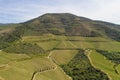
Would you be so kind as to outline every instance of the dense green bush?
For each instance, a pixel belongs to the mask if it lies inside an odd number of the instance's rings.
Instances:
[[[115,29],[113,29],[108,26],[102,24],[96,23],[95,25],[94,23],[94,28],[99,31],[103,33],[110,38],[117,41],[120,41],[120,31],[118,31]]]
[[[91,65],[89,61],[89,60],[86,55],[85,55],[83,50],[80,50],[78,54],[67,64],[66,65],[62,65],[63,70],[70,76],[74,79],[72,80],[109,80],[106,74],[97,69],[96,69],[93,67]]]
[[[117,64],[120,64],[120,52],[111,52],[100,50],[95,50],[105,56],[106,58],[112,61]]]
[[[11,43],[13,43],[14,41],[16,41],[22,38],[21,38],[24,31],[22,28],[20,28],[20,26],[15,28],[12,32],[6,33],[0,36],[0,49],[2,49],[8,47]],[[21,29],[21,30],[20,30]]]
[[[26,43],[19,43],[12,45],[2,50],[9,53],[17,53],[30,54],[38,54],[46,52],[40,47],[36,44]]]

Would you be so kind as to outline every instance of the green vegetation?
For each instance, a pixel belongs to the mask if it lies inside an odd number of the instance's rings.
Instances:
[[[23,33],[24,32],[20,30],[16,27],[13,31],[8,33],[4,33],[4,34],[0,36],[0,49],[1,49],[5,48],[9,46],[14,42],[21,39],[21,37]]]
[[[37,56],[31,57],[25,54],[17,54],[11,53],[13,54],[2,52],[4,51],[0,51],[0,77],[4,79],[5,80],[22,80],[20,79],[25,80],[31,80],[33,73],[37,71],[42,71],[52,69],[56,66],[48,59],[43,57],[45,57],[46,56],[40,57],[42,56]]]
[[[25,80],[31,80],[32,76],[35,71],[39,71],[42,70],[40,71],[50,69],[54,67],[54,63],[53,65],[47,58],[43,58],[35,57],[37,58],[33,58],[29,60],[20,61],[18,62],[14,62],[14,61],[10,63],[8,63],[8,66],[4,67],[6,68],[0,69],[0,75],[3,79],[8,80],[22,80],[20,79]]]
[[[39,36],[26,36],[22,37],[22,41],[25,42],[40,42],[47,41],[51,40],[54,36],[55,35],[45,34],[47,35]]]
[[[120,48],[120,42],[117,42],[107,38],[95,37],[78,37],[80,36],[72,37],[74,36],[70,37],[69,35],[68,39],[72,44],[76,45],[77,48],[81,48],[86,49],[86,48],[97,49],[101,50],[114,51],[115,53],[115,51],[119,52],[120,51],[119,46]]]
[[[96,51],[100,53],[103,55],[109,60],[110,60],[114,63],[116,64],[113,66],[113,67],[116,73],[119,74],[119,72],[117,68],[120,63],[120,52],[111,52],[99,50]]]
[[[91,65],[86,55],[85,55],[83,50],[80,50],[78,54],[67,64],[66,65],[62,65],[62,67],[67,74],[73,78],[73,80],[90,80],[88,79],[93,80],[109,80],[106,74],[97,69],[96,69],[93,67]]]
[[[0,66],[1,66],[8,63],[13,61],[17,61],[21,60],[30,59],[30,56],[29,56],[25,54],[18,54],[12,53],[12,54],[1,51],[0,52]]]
[[[51,40],[49,41],[37,42],[37,44],[45,50],[51,50],[57,46],[59,45],[60,41],[53,41]]]
[[[114,68],[113,67],[115,64],[109,60],[108,59],[107,60],[105,56],[101,55],[102,54],[95,51],[92,51],[89,56],[91,60],[93,65],[97,68],[108,74],[108,75],[111,79],[112,80],[119,80],[120,78],[120,76],[116,73]],[[118,70],[120,70],[120,67],[118,67]]]
[[[66,64],[75,56],[78,51],[76,50],[56,50],[52,51],[52,53],[51,57],[54,61],[55,63],[59,65]]]
[[[34,44],[36,44],[42,48],[47,51],[50,50],[51,50],[57,46],[59,45],[60,41],[61,40],[55,40],[59,37],[54,38],[55,36],[56,35],[46,34],[48,35],[38,36],[26,36],[22,38],[23,43],[24,42],[28,42]]]
[[[63,13],[65,14],[46,14],[42,16],[32,20],[26,22],[21,24],[16,24],[12,26],[15,26],[15,29],[11,32],[9,34],[5,34],[3,35],[5,36],[0,38],[0,42],[2,41],[1,45],[4,45],[10,42],[14,42],[14,41],[22,38],[22,36],[40,36],[46,34],[62,35],[75,36],[92,37],[108,37],[115,40],[119,41],[119,35],[117,34],[120,34],[119,30],[116,30],[116,26],[115,29],[111,28],[112,27],[110,26],[114,26],[109,23],[105,24],[104,22],[104,24],[96,21],[93,21],[89,19],[83,17],[79,17],[68,13]],[[1,46],[1,48],[7,47],[8,45],[4,46]],[[10,26],[12,25],[8,25],[6,26]],[[107,25],[110,24],[109,26]]]
[[[100,53],[103,55],[108,59],[112,61],[117,64],[120,64],[120,52],[111,52],[99,50],[96,51]]]
[[[120,41],[120,31],[119,31],[114,28],[110,28],[111,26],[111,24],[107,23],[108,24],[103,23],[105,24],[101,23],[96,23],[92,25],[96,27],[93,27],[97,30],[101,31],[101,33],[103,33],[110,38],[116,40],[116,41]],[[114,26],[115,26],[115,25],[114,24]],[[117,25],[116,24],[116,26],[117,26]],[[113,27],[113,26],[112,25],[112,27]]]
[[[37,73],[34,80],[72,80],[70,79],[69,79],[59,67],[55,70],[54,70],[46,72],[41,73]]]
[[[63,49],[68,48],[72,48],[76,47],[72,45],[70,41],[63,41],[65,40],[61,41],[61,42],[58,47],[57,45],[57,48],[65,48]]]
[[[96,21],[82,17],[80,17],[67,13],[62,13],[60,14],[46,14],[44,15],[29,21],[19,24],[12,24],[4,25],[4,27],[0,27],[0,79],[7,80],[32,80],[34,77],[34,80],[71,80],[71,79],[63,72],[62,67],[66,73],[73,78],[73,80],[108,80],[108,77],[113,80],[120,80],[120,64],[120,30],[119,25],[104,22]],[[85,54],[84,50],[89,49],[94,50],[88,55]]]
[[[26,43],[18,43],[14,44],[8,47],[3,50],[4,51],[8,53],[17,53],[26,54],[24,53],[29,54],[36,54],[45,53],[45,51],[40,47],[36,44]]]
[[[104,72],[106,73],[101,72],[100,70],[104,71],[100,68],[99,67],[96,69],[93,67],[92,66],[86,56],[85,56],[83,51],[82,51],[77,54],[77,53],[80,48],[87,49],[85,48],[99,49],[113,51],[119,51],[119,45],[120,43],[118,42],[113,41],[107,38],[97,37],[89,37],[71,36],[60,36],[49,34],[45,34],[47,35],[37,36],[25,36],[18,42],[16,42],[10,46],[4,49],[3,50],[7,52],[7,49],[9,52],[5,54],[4,55],[12,53],[13,54],[18,52],[19,54],[24,53],[24,55],[23,56],[27,54],[35,54],[37,56],[36,54],[40,54],[38,55],[41,56],[39,50],[44,52],[48,51],[47,53],[50,51],[52,51],[50,56],[53,61],[52,63],[50,60],[50,64],[46,64],[46,66],[51,65],[53,65],[46,68],[44,66],[37,70],[33,70],[29,73],[27,72],[25,73],[21,72],[22,75],[22,73],[28,75],[29,79],[33,76],[33,73],[36,73],[34,77],[34,79],[38,79],[59,80],[59,78],[60,74],[62,78],[66,80],[68,79],[69,80],[69,78],[65,78],[66,76],[62,71],[61,73],[61,69],[58,68],[54,70],[55,67],[53,63],[53,62],[59,65],[61,65],[65,72],[75,80],[82,79],[84,80],[86,77],[83,76],[87,76],[87,79],[92,79],[96,80],[96,77],[100,79],[102,79],[101,78],[106,80],[108,79],[106,74],[108,73],[105,70]],[[16,63],[15,61],[19,61],[19,63],[17,62],[17,65],[20,65],[20,62],[28,61],[30,60],[34,62],[33,58],[29,56],[27,55],[28,57],[20,59],[12,59],[12,61],[6,60],[7,57],[3,58],[1,58],[1,64],[12,63],[12,64]],[[113,68],[114,64],[109,64],[113,67],[110,67],[114,70],[110,73],[113,75],[115,74],[115,69]],[[43,65],[45,65],[41,63],[43,62],[41,58],[39,58],[38,60],[40,61],[41,66]],[[119,72],[119,64],[116,68],[117,72]],[[8,68],[8,66],[6,67],[3,66],[1,69],[3,70],[7,68]],[[18,69],[22,69],[23,65],[20,66],[22,67],[17,67]],[[12,72],[15,70],[13,69],[9,71]],[[42,56],[44,57],[47,57],[48,53],[47,55],[45,52],[46,56]],[[44,72],[39,72],[43,70]],[[35,51],[30,51],[30,50],[34,50]],[[54,77],[51,77],[52,74]],[[110,45],[112,46],[114,47],[110,47]],[[7,73],[6,71],[5,75]],[[14,72],[17,73],[18,73],[19,72]],[[32,53],[27,53],[30,52]],[[26,63],[25,66],[27,65]],[[39,60],[41,59],[41,61]],[[31,64],[33,64],[32,62]],[[14,68],[16,68],[15,66]],[[19,74],[15,74],[17,75]],[[11,75],[10,77],[12,77]],[[104,45],[105,44],[107,45]],[[39,49],[40,48],[42,49]],[[46,71],[47,70],[49,71]]]

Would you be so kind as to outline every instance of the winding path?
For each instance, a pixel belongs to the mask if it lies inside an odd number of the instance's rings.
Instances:
[[[94,68],[98,69],[93,63],[90,57],[90,55],[92,51],[93,50],[85,50],[85,53],[89,60],[91,64]],[[106,73],[109,79],[112,80],[111,76],[109,76],[109,74],[101,70],[103,73]],[[100,69],[99,68],[99,70],[100,70]]]
[[[51,51],[48,57],[48,59],[50,59],[54,64],[56,68],[54,70],[58,68],[58,66],[52,58],[51,57],[52,53]],[[62,68],[60,67],[59,67],[64,74],[71,80],[72,80],[72,78],[64,72]]]
[[[53,61],[51,57],[52,53],[52,51],[51,51],[48,56],[47,58],[55,65],[55,67],[48,70],[44,70],[36,71],[33,73],[31,80],[35,80],[35,75],[36,77],[37,73],[41,73],[49,71],[52,71],[57,69],[57,66]]]
[[[51,57],[52,53],[52,51],[51,51],[48,56],[47,58],[53,63],[55,67],[48,70],[40,71],[42,70],[34,72],[32,76],[31,80],[35,80],[35,75],[36,77],[37,73],[41,73],[51,71],[56,70],[58,67],[58,66],[55,62]],[[73,79],[65,73],[62,69],[62,68],[59,67],[63,73],[71,80]]]

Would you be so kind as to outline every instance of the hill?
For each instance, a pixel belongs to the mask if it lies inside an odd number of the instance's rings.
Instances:
[[[119,80],[120,78],[119,76],[120,72],[120,47],[120,30],[119,25],[107,22],[94,20],[89,19],[84,17],[80,17],[69,13],[49,13],[23,23],[17,24],[9,24],[4,26],[0,26],[0,80],[34,80],[68,80],[81,80],[79,79],[86,80]]]
[[[119,25],[116,25],[111,23],[99,21],[94,21],[90,19],[82,17],[77,16],[72,14],[66,13],[59,13],[57,14],[45,14],[37,18],[24,23],[23,24],[27,27],[25,28],[29,28],[30,31],[29,32],[31,31],[32,32],[36,32],[35,36],[36,35],[44,34],[46,33],[50,33],[58,35],[64,35],[73,36],[71,35],[80,36],[90,37],[103,36],[107,36],[111,38],[113,38],[114,35],[118,33],[114,33],[115,32],[119,32],[115,29],[116,27],[114,26],[117,26],[117,29]],[[112,30],[114,34],[112,34],[108,35],[110,30]],[[29,34],[27,34],[29,33],[28,32],[24,33],[24,35],[26,34],[31,35]],[[26,30],[28,31],[28,29]],[[32,28],[32,31],[31,30]]]
[[[77,16],[69,13],[52,13],[54,14],[47,13],[49,14],[45,14],[39,17],[34,19],[20,24],[16,24],[17,26],[13,31],[8,34],[6,32],[4,35],[4,39],[2,35],[1,38],[0,36],[1,42],[5,43],[10,42],[12,42],[16,40],[21,38],[22,36],[35,35],[33,36],[37,35],[50,34],[58,35],[75,36],[92,37],[99,37],[97,36],[105,37],[116,40],[116,41],[120,41],[120,31],[117,29],[119,29],[119,25],[114,24],[106,22],[94,21],[90,19],[82,17]],[[9,37],[11,37],[10,41],[9,38]]]

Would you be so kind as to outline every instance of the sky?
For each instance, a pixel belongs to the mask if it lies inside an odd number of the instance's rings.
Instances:
[[[104,21],[111,22],[118,24],[120,24],[120,0],[0,0],[0,23],[17,23],[24,22],[31,19],[35,18],[42,15],[46,13],[71,13],[80,16],[89,18],[95,20],[100,20]]]

